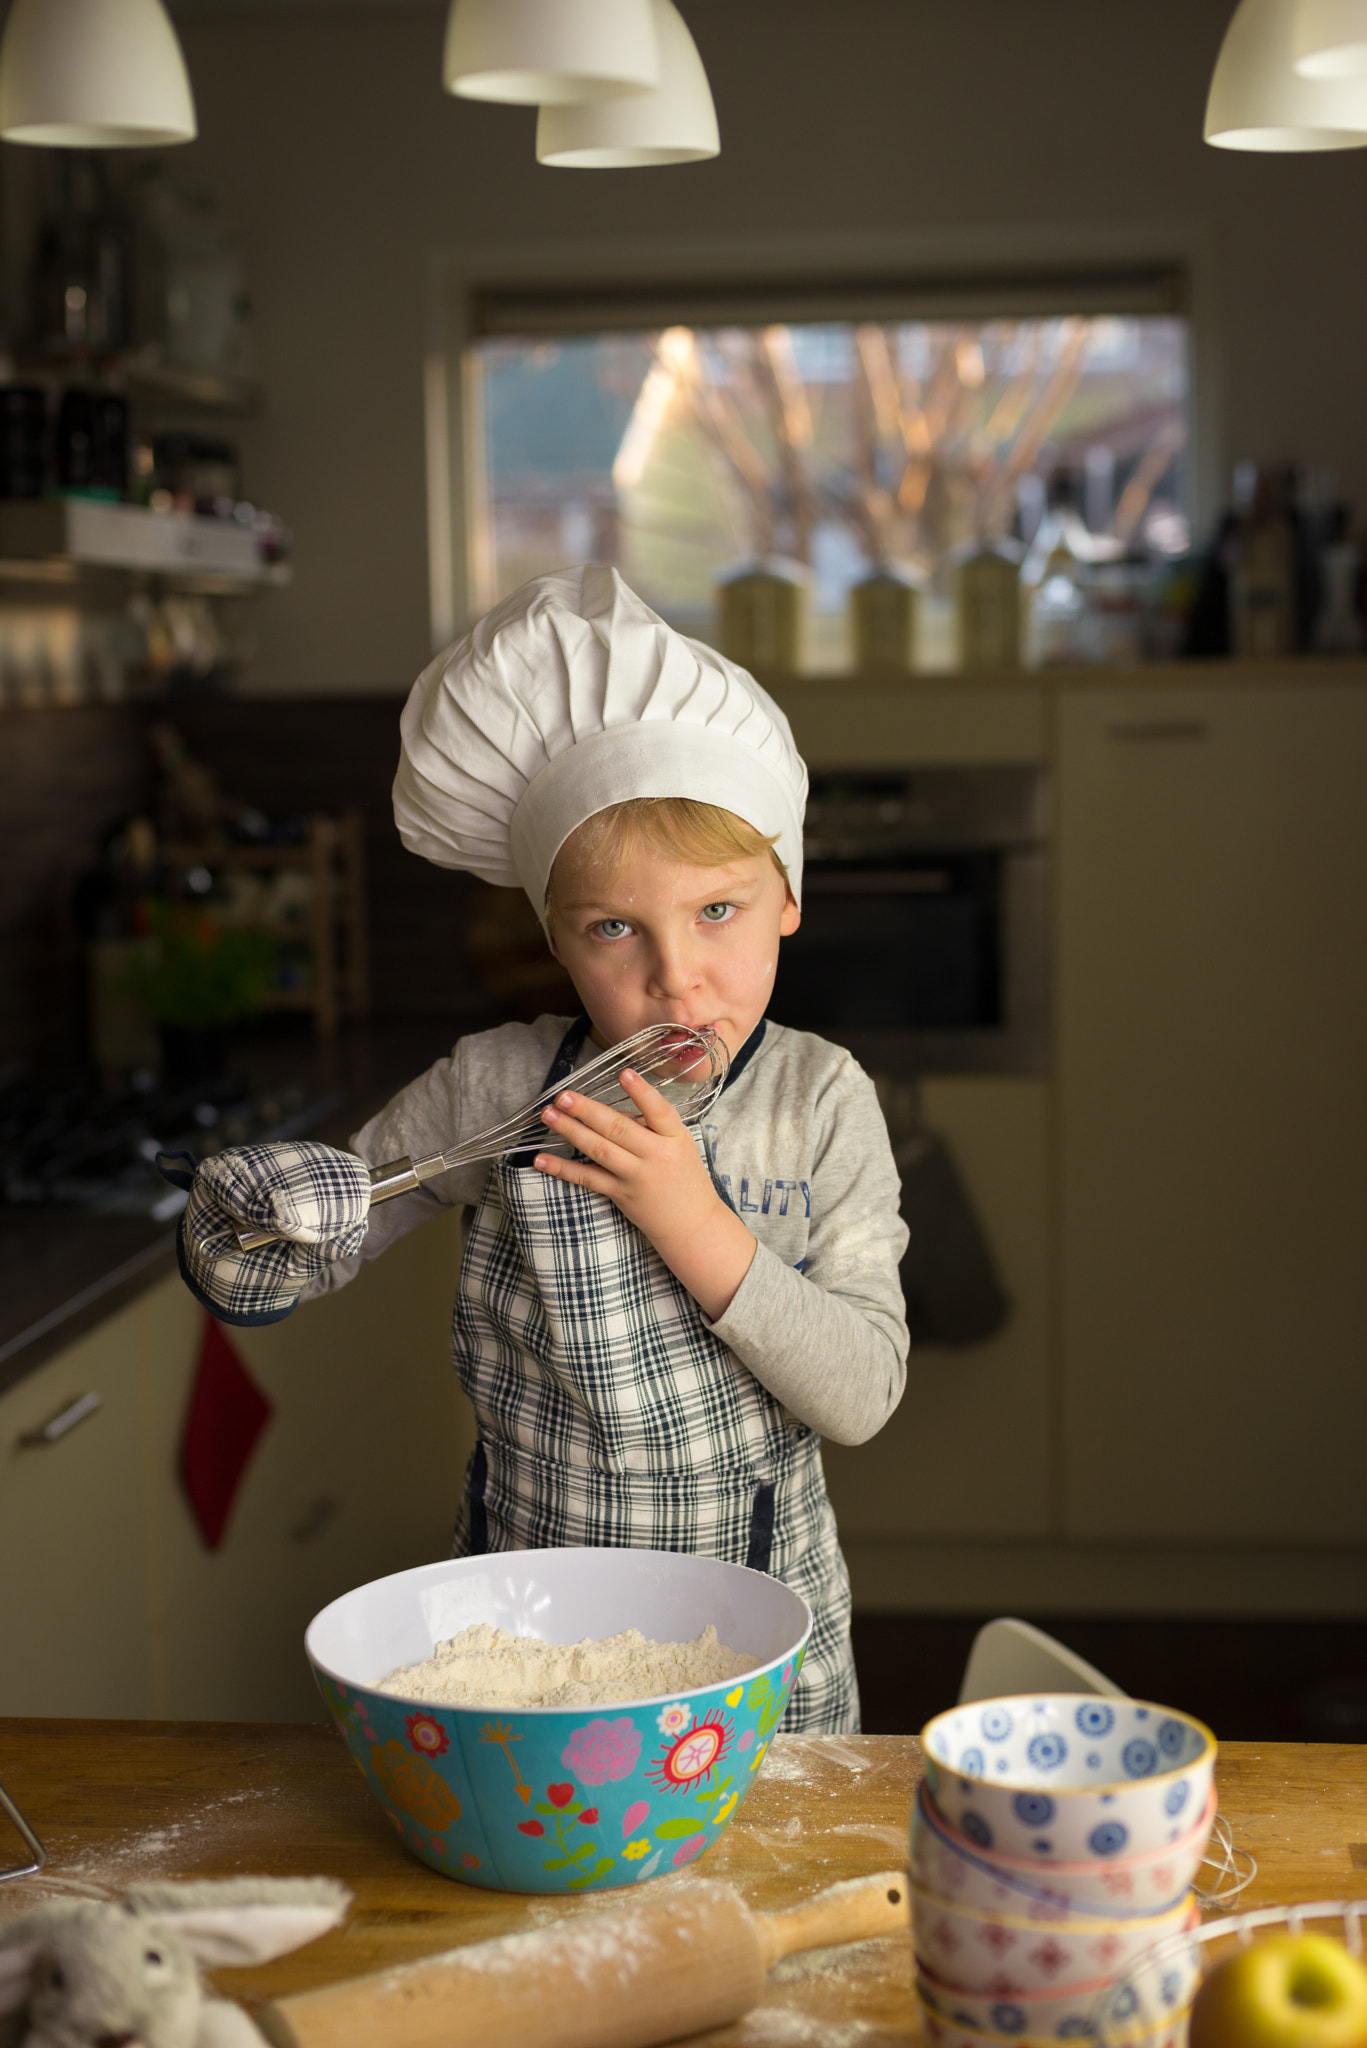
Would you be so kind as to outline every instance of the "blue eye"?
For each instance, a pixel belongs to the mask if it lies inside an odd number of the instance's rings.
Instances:
[[[715,923],[727,921],[734,911],[734,906],[726,902],[720,902],[706,905],[700,914],[704,921]]]
[[[609,940],[619,938],[631,928],[624,920],[614,919],[601,920],[596,928],[601,936]]]

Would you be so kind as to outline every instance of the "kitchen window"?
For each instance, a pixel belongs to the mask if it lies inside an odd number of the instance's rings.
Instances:
[[[1190,336],[1180,277],[1157,272],[1138,277],[982,282],[973,286],[767,289],[763,295],[700,288],[615,292],[504,290],[473,294],[461,385],[469,610],[479,613],[531,576],[583,559],[608,560],[672,624],[708,637],[714,624],[716,579],[739,561],[783,557],[805,565],[809,583],[808,667],[832,671],[849,665],[848,592],[877,562],[905,563],[925,581],[932,667],[935,596],[953,550],[980,537],[1034,537],[1052,479],[1064,474],[1090,531],[1160,560],[1185,555],[1190,541]]]

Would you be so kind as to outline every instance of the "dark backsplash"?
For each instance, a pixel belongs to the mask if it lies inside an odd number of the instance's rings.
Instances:
[[[105,834],[152,801],[152,770],[144,732],[153,719],[170,720],[226,793],[274,818],[359,805],[364,811],[374,1014],[382,1020],[449,1016],[453,1034],[502,1017],[562,1006],[564,994],[544,972],[550,964],[518,892],[493,890],[465,875],[435,867],[403,849],[393,824],[389,791],[398,759],[399,696],[261,699],[186,695],[152,703],[52,710],[0,710],[0,1061],[46,1066],[79,1056],[82,1036],[82,950],[70,907],[75,880],[95,863]],[[488,917],[520,923],[511,950],[472,962],[466,932]]]
[[[80,1037],[82,953],[70,906],[77,876],[94,863],[103,833],[120,819],[148,805],[149,773],[143,734],[146,715],[139,706],[0,711],[0,1013],[0,1065],[68,1061],[76,1051]]]

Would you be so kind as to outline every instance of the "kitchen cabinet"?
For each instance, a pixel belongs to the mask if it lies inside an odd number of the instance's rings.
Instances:
[[[1024,675],[1011,684],[920,678],[898,690],[870,680],[786,685],[778,693],[812,769],[1029,759],[1048,767],[1054,803],[1051,1033],[1046,1077],[928,1077],[921,1085],[927,1121],[947,1138],[985,1226],[1013,1304],[1010,1322],[985,1345],[912,1351],[903,1407],[867,1446],[823,1451],[858,1606],[868,1611],[1362,1614],[1367,1521],[1358,1448],[1367,1430],[1367,945],[1367,813],[1360,782],[1367,751],[1367,671],[1360,664],[1298,663]]]
[[[220,1549],[206,1549],[177,1477],[177,1455],[206,1320],[177,1276],[167,1278],[0,1400],[0,1439],[7,1465],[0,1505],[0,1548],[7,1560],[30,1559],[27,1571],[0,1573],[0,1713],[298,1720],[321,1712],[301,1648],[305,1626],[322,1605],[356,1584],[446,1554],[473,1434],[473,1417],[450,1368],[448,1330],[460,1250],[458,1216],[450,1211],[405,1238],[340,1293],[306,1305],[281,1324],[229,1335],[275,1409],[242,1482]],[[102,1408],[49,1450],[16,1450],[15,1439],[90,1387],[102,1393]]]
[[[151,1682],[152,1564],[144,1454],[143,1317],[136,1302],[14,1387],[0,1404],[0,1713],[138,1716],[158,1711]],[[64,1431],[60,1419],[91,1395],[99,1404]],[[42,1442],[41,1431],[50,1423],[58,1433]]]
[[[1367,752],[1367,691],[1330,682],[1293,688],[1247,682],[1242,687],[1100,688],[1061,693],[1058,714],[1058,1133],[1063,1522],[1071,1539],[1361,1544],[1367,1533],[1360,1449],[1367,1432],[1367,1083],[1367,812],[1361,784]]]

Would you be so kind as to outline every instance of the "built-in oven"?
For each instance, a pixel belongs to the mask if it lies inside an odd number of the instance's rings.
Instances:
[[[1012,764],[814,773],[806,819],[802,923],[783,943],[770,1015],[845,1044],[869,1071],[907,1075],[949,1072],[1044,1073],[1049,1061],[1049,849],[1047,776],[1043,768]]]

